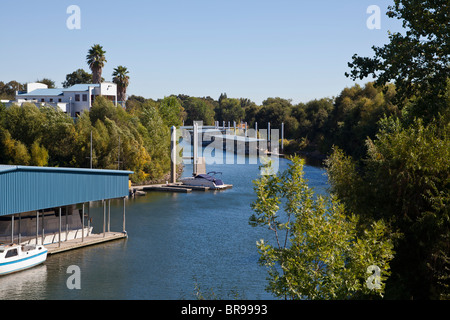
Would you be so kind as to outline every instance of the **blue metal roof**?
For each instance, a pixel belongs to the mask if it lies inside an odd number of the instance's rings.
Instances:
[[[81,92],[88,91],[90,86],[91,87],[98,87],[101,85],[99,84],[76,84],[68,88],[55,88],[37,89],[27,93],[28,92],[19,92],[18,95],[20,97],[46,96],[59,96],[63,95],[64,92],[74,92],[72,91]]]
[[[22,93],[18,94],[19,97],[26,96],[58,96],[63,95],[63,93],[62,89],[54,88],[50,88],[52,89],[37,89],[32,91],[28,93]]]
[[[62,206],[106,199],[120,198],[128,195],[129,191],[128,186],[129,175],[134,173],[130,171],[86,169],[43,167],[19,166],[0,165],[0,216],[58,207]]]
[[[76,84],[68,88],[62,89],[64,91],[88,91],[89,89],[89,87],[98,87],[101,85],[99,84]]]

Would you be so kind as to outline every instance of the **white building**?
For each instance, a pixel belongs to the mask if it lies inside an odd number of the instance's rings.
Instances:
[[[32,102],[39,106],[44,104],[58,107],[63,111],[74,117],[78,115],[84,110],[89,110],[92,106],[92,104],[97,96],[103,96],[112,101],[117,106],[117,84],[110,82],[104,82],[100,84],[77,84],[67,88],[55,88],[49,89],[47,85],[40,83],[27,83],[27,92],[17,92],[15,103],[20,105],[25,102]]]

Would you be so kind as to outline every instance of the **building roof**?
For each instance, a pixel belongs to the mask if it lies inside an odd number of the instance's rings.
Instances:
[[[18,96],[21,97],[43,96],[59,96],[63,95],[63,89],[53,88],[49,89],[37,89],[27,93],[19,93]]]
[[[34,211],[74,204],[105,199],[121,198],[127,196],[129,192],[128,182],[131,171],[88,169],[21,166],[0,165],[0,216],[9,215],[24,212]]]
[[[101,85],[99,84],[76,84],[68,88],[62,89],[64,91],[88,91],[89,89],[89,87],[98,87]]]
[[[45,96],[60,96],[64,94],[64,92],[79,92],[88,91],[90,86],[91,87],[98,87],[101,85],[99,84],[76,84],[68,88],[56,88],[36,89],[27,93],[28,92],[20,92],[16,95],[19,97],[24,97]]]

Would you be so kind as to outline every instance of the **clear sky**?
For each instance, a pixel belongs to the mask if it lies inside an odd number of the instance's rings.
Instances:
[[[293,103],[304,102],[317,98],[337,96],[345,87],[353,86],[354,82],[343,75],[348,70],[347,64],[353,54],[372,56],[372,45],[380,46],[388,42],[388,31],[401,31],[400,21],[386,17],[387,8],[393,1],[379,0],[317,0],[313,1],[293,0],[158,0],[96,1],[74,0],[7,1],[3,0],[0,5],[0,81],[31,82],[44,77],[52,79],[59,88],[67,75],[80,67],[90,72],[86,60],[87,51],[94,44],[101,44],[106,52],[107,62],[102,73],[106,81],[111,81],[113,69],[119,65],[129,68],[130,83],[127,93],[156,99],[173,94],[186,94],[192,96],[210,96],[217,100],[222,92],[233,98],[246,97],[259,104],[268,97],[292,99]],[[369,29],[365,23],[372,14],[365,12],[371,4],[381,8],[381,29]],[[81,29],[67,29],[66,21],[71,15],[66,12],[69,5],[77,5],[80,9]]]

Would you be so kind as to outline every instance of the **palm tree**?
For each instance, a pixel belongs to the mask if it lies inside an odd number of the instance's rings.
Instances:
[[[86,55],[87,62],[91,70],[92,70],[93,78],[92,82],[95,84],[101,83],[102,75],[102,68],[104,67],[104,63],[107,62],[105,55],[106,51],[103,50],[103,47],[98,44],[94,44],[90,49],[87,56]]]
[[[112,75],[113,77],[113,82],[117,84],[118,90],[118,101],[120,101],[124,102],[126,98],[126,90],[129,84],[129,76],[127,75],[129,72],[126,67],[122,66],[118,66],[118,67],[114,69],[114,71]]]

